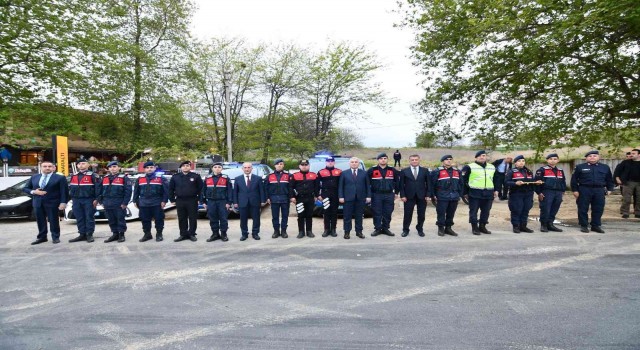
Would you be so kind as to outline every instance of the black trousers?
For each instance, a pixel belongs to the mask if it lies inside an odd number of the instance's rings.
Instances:
[[[415,198],[407,198],[407,200],[404,204],[403,229],[403,231],[408,231],[412,221],[413,212],[415,207],[417,206],[417,222],[416,229],[419,233],[423,231],[423,227],[425,220],[425,215],[427,204],[425,198],[413,197]]]
[[[324,230],[336,230],[338,214],[337,215],[339,204],[339,199],[337,195],[334,196],[328,196],[330,203],[329,207],[326,209],[324,209],[324,215],[323,213],[324,221]]]
[[[176,201],[176,205],[179,224],[180,236],[187,237],[196,235],[197,224],[198,214],[198,199],[194,198],[182,199],[178,198]]]
[[[313,211],[315,204],[313,197],[308,199],[296,199],[296,205],[300,203],[304,204],[304,210],[302,213],[298,213],[298,228],[299,232],[305,232],[305,228],[307,232],[312,231],[312,217]]]
[[[37,236],[38,239],[47,239],[47,220],[50,226],[52,239],[60,239],[60,226],[58,214],[58,207],[50,207],[42,205],[34,207],[37,224],[39,232]]]
[[[505,175],[504,173],[500,173],[496,171],[493,178],[494,188],[498,193],[498,198],[501,199],[507,199],[508,197],[508,188],[505,184]]]

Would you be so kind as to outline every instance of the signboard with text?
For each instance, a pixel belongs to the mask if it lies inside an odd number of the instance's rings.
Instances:
[[[53,146],[55,153],[55,161],[57,164],[57,172],[64,174],[64,176],[68,176],[69,174],[68,144],[68,138],[64,136],[53,135]]]

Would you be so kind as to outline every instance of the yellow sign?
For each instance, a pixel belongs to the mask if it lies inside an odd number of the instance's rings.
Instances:
[[[68,141],[67,137],[63,136],[59,136],[55,135],[55,143],[54,147],[56,151],[57,171],[67,176],[69,175],[69,170],[68,147]]]

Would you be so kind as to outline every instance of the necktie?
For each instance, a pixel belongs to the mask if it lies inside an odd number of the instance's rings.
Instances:
[[[43,176],[40,183],[40,188],[44,188],[46,185],[48,181],[49,174],[47,174]]]
[[[414,179],[417,179],[417,168],[413,167],[412,170],[413,168],[413,173]]]
[[[357,178],[357,170],[353,170],[353,179],[356,180]]]
[[[247,179],[246,184],[248,189],[249,188],[251,183],[250,177],[248,176],[247,175]]]

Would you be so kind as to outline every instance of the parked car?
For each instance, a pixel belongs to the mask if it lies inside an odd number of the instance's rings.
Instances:
[[[35,220],[35,215],[32,202],[32,197],[22,191],[23,187],[31,180],[27,179],[0,191],[0,218],[27,218],[31,220]]]
[[[257,163],[259,164],[253,164],[252,174],[259,176],[264,180],[267,176],[274,171],[267,165]],[[232,186],[235,186],[235,178],[239,176],[244,174],[241,166],[237,168],[223,168],[222,173],[228,176],[231,182]],[[229,213],[229,218],[235,218],[239,217],[239,213],[237,209],[232,208]],[[198,211],[201,217],[206,217],[206,210],[203,205],[199,205]]]
[[[126,209],[125,220],[129,221],[131,220],[135,220],[139,218],[139,210],[131,200]],[[70,200],[67,205],[65,209],[64,216],[65,221],[75,221],[75,216],[73,212],[72,205],[72,200]],[[96,221],[107,221],[106,213],[103,206],[99,204],[96,208],[96,212],[94,215]],[[164,211],[175,208],[175,203],[168,201],[165,206]],[[133,183],[135,183],[136,179],[140,177],[145,176],[144,174],[138,174],[131,177]],[[164,175],[169,180],[171,176]]]

